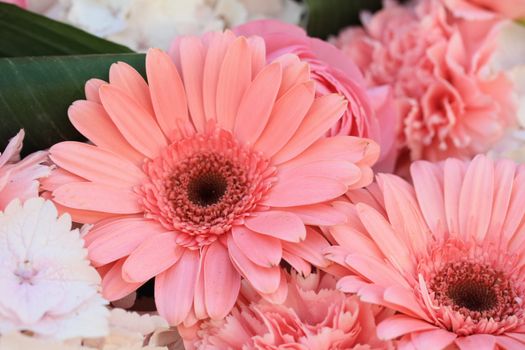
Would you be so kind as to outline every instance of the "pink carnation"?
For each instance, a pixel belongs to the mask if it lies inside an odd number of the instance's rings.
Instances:
[[[274,20],[258,20],[236,27],[235,32],[244,35],[255,35],[263,37],[266,43],[266,56],[270,62],[283,55],[294,54],[304,62],[303,69],[307,69],[306,61],[310,66],[311,77],[316,83],[316,95],[325,95],[331,93],[338,93],[344,96],[349,102],[343,117],[337,121],[327,133],[328,136],[343,135],[359,136],[373,139],[381,145],[381,156],[375,168],[384,171],[392,171],[397,155],[397,148],[395,144],[395,129],[397,122],[397,116],[390,88],[386,86],[375,88],[367,89],[366,82],[358,67],[333,45],[319,39],[308,37],[304,30],[297,26]]]
[[[376,335],[376,322],[389,315],[389,311],[361,303],[356,296],[347,295],[335,289],[336,281],[331,275],[310,274],[306,279],[295,274],[289,277],[289,294],[284,304],[272,304],[251,293],[245,293],[245,302],[239,302],[237,306],[225,320],[204,322],[197,332],[197,339],[186,343],[186,347],[192,349],[229,349],[233,350],[270,349],[326,350],[331,349],[389,349],[392,345],[388,342],[381,342]]]
[[[508,18],[517,19],[525,17],[525,0],[443,0],[452,12],[459,16],[472,19],[485,19],[490,18],[496,15],[500,15]]]
[[[37,152],[28,156],[24,159],[20,161],[20,153],[24,136],[24,132],[22,129],[16,136],[11,139],[5,150],[0,156],[0,210],[3,210],[10,201],[17,198],[23,201],[29,198],[38,196],[39,183],[38,179],[49,175],[50,169],[46,166],[41,164],[47,159],[47,152]]]
[[[369,83],[375,85],[392,84],[401,120],[399,131],[400,142],[409,152],[412,159],[440,160],[450,156],[466,158],[485,151],[502,136],[505,127],[515,122],[515,106],[512,97],[512,84],[504,74],[490,72],[488,65],[496,45],[499,20],[469,21],[452,18],[442,4],[436,0],[422,0],[417,5],[404,7],[388,1],[385,8],[373,16],[365,18],[365,29],[350,28],[341,34],[336,43],[364,72]]]

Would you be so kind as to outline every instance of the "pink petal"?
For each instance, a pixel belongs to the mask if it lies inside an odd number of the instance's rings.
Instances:
[[[282,256],[282,247],[281,242],[279,239],[266,235],[259,234],[243,226],[234,226],[232,229],[232,236],[234,241],[241,251],[254,263],[264,267],[271,267],[276,266],[280,263]]]
[[[78,209],[70,208],[66,206],[61,205],[55,202],[54,204],[56,207],[59,213],[67,213],[71,216],[73,221],[78,223],[87,224],[94,224],[101,220],[109,218],[114,216],[114,214],[101,212]],[[50,192],[45,192],[40,195],[46,198],[52,200],[52,196]]]
[[[118,88],[144,108],[149,113],[153,115],[153,109],[150,96],[150,91],[146,82],[137,71],[125,62],[119,62],[111,65],[109,75],[109,81],[111,85]]]
[[[115,187],[130,188],[141,183],[145,176],[143,172],[136,166],[132,163],[112,153],[91,145],[78,142],[66,141],[54,145],[50,150],[50,157],[53,162],[59,166],[77,175],[94,182]]]
[[[497,336],[496,341],[497,345],[504,349],[509,350],[519,350],[523,349],[524,343],[505,336]]]
[[[262,204],[275,207],[290,207],[314,204],[332,200],[344,194],[348,188],[345,184],[331,178],[316,176],[306,176],[298,179],[290,179],[287,181],[278,181],[271,189],[267,198],[262,201]]]
[[[350,225],[341,225],[328,228],[330,233],[337,243],[339,245],[345,248],[347,254],[356,253],[364,254],[379,259],[384,259],[384,256],[376,244],[372,241],[368,235],[363,234],[355,229]]]
[[[186,249],[177,263],[156,277],[155,282],[155,301],[159,314],[167,320],[170,325],[174,326],[180,324],[188,315],[192,307],[193,298],[199,263],[199,251]]]
[[[204,131],[206,121],[204,112],[203,101],[203,71],[205,56],[205,50],[199,38],[195,37],[183,37],[180,41],[180,60],[182,73],[190,115],[196,130],[200,132]]]
[[[495,169],[495,176],[494,180],[495,186],[495,194],[492,215],[489,227],[487,231],[487,235],[486,239],[495,240],[501,239],[501,234],[504,223],[508,213],[514,186],[513,186],[516,173],[516,164],[510,160],[501,160],[497,162]]]
[[[230,46],[227,51],[221,66],[217,84],[216,110],[217,120],[217,125],[226,130],[233,130],[240,101],[243,95],[250,84],[252,71],[251,62],[251,53],[245,37],[238,37]]]
[[[395,285],[399,285],[410,289],[409,285],[404,279],[395,269],[387,265],[382,261],[369,256],[356,254],[351,254],[346,257],[346,263],[354,270],[369,280],[378,285],[386,288]]]
[[[425,331],[417,333],[412,333],[412,342],[418,350],[419,349],[438,350],[446,348],[453,343],[457,336],[456,334],[443,329],[434,329],[436,330]]]
[[[414,317],[421,318],[425,320],[430,322],[430,320],[427,316],[425,312],[421,307],[414,294],[413,290],[406,289],[400,286],[391,286],[384,290],[383,299],[388,303],[396,306],[392,308]]]
[[[437,327],[426,322],[421,320],[412,318],[404,315],[395,315],[383,321],[378,325],[377,329],[378,337],[385,340],[390,339],[394,339],[402,335],[419,331],[432,330],[437,328]]]
[[[282,252],[283,259],[293,267],[293,268],[304,276],[306,276],[310,275],[312,267],[311,264],[310,264],[303,259],[294,254],[285,251]]]
[[[202,248],[200,256],[199,266],[198,270],[193,303],[194,308],[194,312],[197,319],[205,319],[209,317],[205,304],[204,276],[204,258],[207,252],[209,246]]]
[[[327,178],[332,178],[349,186],[358,182],[362,176],[362,172],[360,168],[351,162],[338,160],[323,160],[293,167],[279,167],[279,177],[282,181],[286,181],[306,176],[319,176]]]
[[[100,88],[100,96],[104,106],[111,118],[126,140],[138,151],[150,158],[154,158],[158,156],[163,148],[167,146],[166,140],[162,132],[151,114],[131,98],[119,89],[110,85],[105,85]]]
[[[75,101],[68,109],[69,118],[71,122],[79,132],[96,145],[103,149],[116,153],[130,160],[136,164],[141,164],[145,157],[133,148],[124,138],[109,116],[100,104],[89,101]]]
[[[93,78],[87,81],[84,88],[85,93],[86,97],[86,100],[98,103],[100,104],[101,103],[99,95],[99,88],[103,85],[108,83],[104,80]]]
[[[210,34],[211,38],[204,64],[203,83],[203,100],[207,102],[204,104],[204,109],[206,120],[217,120],[216,111],[216,103],[218,79],[224,57],[228,48],[235,39],[235,37],[231,31],[226,31],[223,33],[214,32]]]
[[[283,250],[287,251],[287,252],[300,257],[318,267],[326,267],[328,263],[323,254],[324,249],[330,245],[324,237],[314,229],[310,227],[307,227],[307,233],[306,237],[303,241],[296,243],[283,242]]]
[[[102,289],[102,296],[109,301],[118,300],[128,295],[139,288],[143,283],[131,283],[127,282],[122,279],[122,271],[123,259],[114,264],[112,268],[103,276],[101,285]]]
[[[151,97],[157,122],[165,135],[169,138],[173,133],[179,129],[179,125],[186,125],[190,123],[188,113],[188,109],[184,87],[180,76],[175,65],[169,56],[159,49],[150,49],[146,57],[146,69]]]
[[[249,44],[252,57],[252,77],[256,77],[264,67],[266,63],[266,45],[264,39],[261,37],[256,35],[248,37],[248,44]]]
[[[462,182],[464,177],[464,171],[465,173],[464,164],[459,160],[450,158],[445,161],[444,170],[444,195],[445,211],[447,219],[448,232],[459,233],[459,200]]]
[[[494,350],[496,343],[496,337],[491,334],[474,334],[467,336],[463,337],[459,337],[455,340],[455,344],[459,347],[460,350]]]
[[[311,80],[310,73],[310,67],[307,62],[301,62],[297,56],[292,54],[286,54],[277,58],[274,62],[280,62],[283,67],[283,76],[281,86],[278,93],[278,99],[286,93],[294,86]]]
[[[274,292],[278,289],[280,282],[280,267],[276,266],[271,268],[266,268],[258,265],[250,261],[242,252],[235,243],[232,237],[228,237],[228,249],[232,263],[237,269],[251,284],[255,289],[262,293],[269,294]]]
[[[338,225],[346,223],[346,216],[341,212],[332,206],[328,204],[312,204],[314,205],[299,206],[288,208],[283,208],[282,211],[287,211],[294,214],[300,218],[305,225],[326,226]]]
[[[90,260],[97,265],[103,265],[117,260],[130,254],[144,241],[150,237],[153,237],[166,231],[161,225],[153,221],[140,218],[120,218],[113,219],[104,224],[98,225],[90,231],[88,233],[85,238]]]
[[[154,235],[151,235],[147,238],[136,248],[132,252],[125,261],[123,268],[123,278],[129,282],[144,282],[164,271],[177,262],[185,250],[185,248],[178,246],[175,242],[176,234],[173,232],[166,232]]]
[[[303,121],[293,136],[286,145],[274,156],[274,160],[279,163],[292,158],[298,155],[321,137],[343,114],[347,106],[347,102],[342,96],[335,94],[329,94],[315,99],[310,109],[306,115]]]
[[[278,89],[280,85],[282,74],[281,66],[277,63],[272,63],[264,68],[255,78],[253,82],[248,87],[241,100],[235,122],[234,133],[238,139],[246,144],[254,144],[264,130],[273,108]]]
[[[306,235],[306,230],[303,222],[295,215],[291,213],[280,211],[266,211],[264,212],[257,213],[257,216],[246,218],[245,223],[246,227],[256,232],[283,240],[293,242],[298,242],[305,239]]]
[[[139,202],[139,196],[131,190],[113,187],[96,183],[83,182],[71,183],[64,185],[53,191],[53,199],[60,204],[77,209],[81,209],[118,214],[133,214],[142,212],[142,208]]]
[[[41,189],[47,191],[53,191],[57,188],[65,184],[72,182],[82,182],[87,180],[71,173],[61,168],[57,168],[52,171],[51,176],[40,180],[41,185]]]
[[[240,288],[240,274],[232,265],[227,249],[218,241],[209,246],[204,259],[204,288],[206,308],[210,318],[219,320],[224,318],[230,312],[236,301]]]
[[[293,87],[287,93],[277,100],[275,104],[266,126],[254,146],[255,150],[260,151],[268,157],[272,157],[276,153],[282,149],[294,134],[301,124],[314,100],[315,90],[315,84],[311,81]]]

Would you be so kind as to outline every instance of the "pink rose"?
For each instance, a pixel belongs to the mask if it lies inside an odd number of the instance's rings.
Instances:
[[[261,20],[248,23],[235,28],[234,32],[244,36],[255,35],[262,37],[266,41],[267,59],[270,61],[287,54],[293,54],[309,64],[311,77],[317,82],[316,88],[318,96],[335,92],[344,96],[349,102],[347,111],[344,115],[329,131],[328,136],[345,135],[359,136],[373,139],[381,145],[381,157],[375,167],[376,170],[389,171],[393,168],[397,154],[395,142],[396,113],[390,89],[386,87],[368,89],[362,74],[358,67],[333,45],[319,39],[308,37],[304,31],[299,27],[274,20]]]
[[[505,128],[516,122],[512,83],[502,72],[492,72],[489,68],[489,62],[495,50],[500,21],[496,18],[477,21],[451,17],[439,0],[423,0],[412,6],[401,6],[389,1],[384,9],[365,19],[364,28],[350,28],[341,33],[336,43],[363,71],[369,84],[374,85],[392,84],[401,120],[399,127],[399,141],[412,159],[440,160],[451,156],[466,158],[485,151],[502,136]]]

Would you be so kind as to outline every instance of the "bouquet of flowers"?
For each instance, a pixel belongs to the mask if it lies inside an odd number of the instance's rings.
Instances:
[[[36,349],[49,350],[230,350],[443,349],[476,350],[525,349],[525,166],[525,73],[525,0],[372,0],[149,0],[11,0],[0,4],[0,183],[0,350]]]

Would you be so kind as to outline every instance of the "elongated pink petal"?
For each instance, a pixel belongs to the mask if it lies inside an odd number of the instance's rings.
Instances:
[[[468,237],[473,237],[479,242],[483,241],[487,232],[491,219],[494,190],[494,168],[493,161],[483,156],[477,156],[470,164],[464,178],[459,200],[459,235],[465,239]],[[472,213],[472,204],[476,202],[476,216],[474,217]]]
[[[153,237],[166,231],[161,225],[153,221],[140,218],[118,218],[110,221],[105,224],[101,224],[89,231],[85,239],[90,260],[97,265],[103,265],[117,260],[130,254],[143,242],[150,237]]]
[[[275,104],[266,126],[254,146],[255,149],[270,157],[282,149],[300,126],[314,100],[315,90],[315,85],[312,81],[292,87],[287,93],[277,100]]]
[[[308,276],[311,272],[312,268],[311,264],[310,264],[303,259],[294,254],[290,253],[286,251],[283,251],[282,256],[283,254],[283,259],[293,267],[293,268],[304,276]]]
[[[341,182],[348,186],[357,183],[362,178],[362,172],[359,167],[350,162],[338,160],[324,160],[322,161],[314,162],[294,167],[279,167],[279,176],[282,181],[286,181],[306,176],[319,176],[333,179]]]
[[[425,312],[421,307],[419,303],[416,299],[412,290],[406,289],[400,286],[392,286],[385,289],[383,296],[384,301],[385,301],[396,306],[395,309],[404,311],[403,313],[411,315],[415,317],[420,318],[430,322],[431,321],[427,316]]]
[[[71,141],[69,142],[62,142],[53,146],[49,151],[51,160],[62,168],[91,181],[102,184],[116,187],[131,188],[136,185],[141,183],[145,176],[141,170],[131,162],[112,153],[91,145]]]
[[[436,329],[436,326],[421,320],[416,319],[403,315],[395,315],[383,321],[379,324],[377,328],[378,336],[381,339],[394,339],[402,335],[409,333],[420,331],[424,331],[429,330]]]
[[[120,299],[128,295],[139,288],[143,283],[131,283],[127,282],[122,279],[122,268],[123,262],[122,260],[115,263],[107,273],[103,276],[101,285],[102,287],[102,293],[103,297],[109,301],[112,301]]]
[[[240,288],[240,274],[232,265],[227,249],[218,240],[209,247],[206,253],[204,263],[204,288],[206,308],[210,318],[219,320],[224,318],[230,312],[236,301]]]
[[[193,124],[197,131],[201,132],[204,131],[206,121],[204,112],[203,101],[203,71],[205,56],[205,50],[199,38],[195,37],[183,37],[180,41],[180,61],[183,79],[186,92],[188,107]]]
[[[290,54],[286,54],[277,58],[275,61],[281,63],[283,67],[283,76],[281,86],[278,93],[278,98],[282,96],[290,90],[294,86],[306,82],[310,80],[310,67],[307,62],[302,62],[296,55]]]
[[[374,283],[385,288],[394,285],[400,285],[407,288],[411,288],[409,285],[400,274],[391,267],[379,260],[370,256],[355,254],[351,254],[346,257],[346,263],[354,270]]]
[[[259,234],[243,226],[234,226],[232,229],[232,236],[236,244],[243,253],[253,262],[261,266],[268,267],[277,266],[281,260],[282,256],[282,248],[281,241],[277,238],[267,235]]]
[[[317,176],[306,176],[301,178],[287,181],[280,181],[272,187],[267,198],[263,200],[263,204],[275,207],[289,207],[307,205],[323,202],[334,199],[345,193],[348,188],[345,184],[336,180],[329,178]]]
[[[190,123],[188,113],[187,101],[183,83],[175,65],[169,56],[159,49],[150,49],[146,57],[146,69],[151,98],[157,122],[165,135],[169,138],[178,130],[179,125],[185,125]]]
[[[118,214],[133,214],[142,212],[142,208],[139,204],[139,197],[132,190],[119,188],[111,186],[87,182],[65,184],[53,191],[53,199],[60,204],[77,209],[81,209]]]
[[[519,350],[523,349],[524,343],[513,339],[509,337],[505,336],[497,336],[496,341],[497,345],[504,349],[509,350]]]
[[[259,36],[249,36],[248,39],[248,43],[251,49],[251,57],[252,65],[251,63],[252,71],[252,78],[256,77],[259,72],[263,69],[266,63],[266,46],[265,42],[263,38]]]
[[[110,84],[117,87],[134,100],[153,116],[154,112],[150,96],[150,91],[146,82],[138,72],[128,64],[124,62],[119,62],[111,65],[109,75],[109,80]]]
[[[280,282],[280,267],[276,266],[271,268],[262,267],[250,261],[242,252],[235,243],[232,237],[230,236],[227,241],[229,254],[232,262],[239,272],[251,283],[254,288],[262,293],[269,294],[274,292],[278,289]]]
[[[197,319],[205,319],[209,317],[206,308],[205,302],[204,279],[204,259],[207,252],[209,246],[202,248],[200,256],[199,265],[195,289],[193,305],[194,307],[194,312]]]
[[[192,307],[194,293],[199,263],[199,251],[186,249],[177,263],[156,277],[155,282],[155,302],[160,315],[164,317],[170,325],[174,326],[180,324],[188,315]]]
[[[79,132],[96,145],[104,149],[120,155],[132,161],[136,164],[141,164],[145,157],[136,150],[127,142],[104,109],[101,104],[90,102],[92,101],[75,101],[68,109],[69,118],[71,122]]]
[[[266,126],[272,110],[280,84],[282,75],[280,63],[272,63],[264,68],[255,78],[253,82],[248,87],[241,100],[235,121],[234,133],[239,141],[249,144],[254,144],[261,134]]]
[[[63,169],[57,168],[52,171],[52,176],[40,180],[41,189],[47,191],[53,191],[57,188],[65,184],[72,182],[83,182],[88,181],[83,178],[69,172]]]
[[[217,125],[226,130],[233,130],[240,100],[251,82],[252,69],[251,64],[251,53],[245,37],[238,37],[230,46],[227,51],[223,60],[218,78],[216,104]]]
[[[451,232],[459,232],[459,200],[462,182],[463,182],[463,177],[465,170],[464,164],[458,159],[446,159],[444,167],[444,197],[445,211],[447,219],[448,231]]]
[[[339,95],[334,94],[330,94],[315,99],[310,109],[306,115],[303,121],[295,133],[286,145],[274,156],[274,160],[279,163],[292,158],[298,155],[323,135],[343,114],[346,109],[347,101]]]
[[[455,344],[459,347],[460,350],[494,350],[496,342],[496,337],[491,334],[474,334],[467,336],[463,337],[459,337],[455,340]]]
[[[104,80],[93,78],[87,81],[84,89],[86,97],[86,100],[98,103],[101,103],[99,95],[99,88],[103,85],[108,83]]]
[[[119,89],[110,85],[105,85],[100,88],[100,94],[104,107],[117,127],[128,142],[138,151],[150,158],[154,158],[159,155],[161,149],[167,145],[165,137],[151,114],[123,92]]]
[[[283,242],[283,250],[293,254],[318,267],[326,267],[328,264],[328,260],[324,256],[324,249],[330,246],[328,242],[321,234],[311,227],[307,227],[307,233],[306,237],[303,241],[296,243]]]
[[[443,329],[434,329],[436,330],[425,331],[412,334],[411,338],[413,343],[417,349],[437,349],[444,349],[451,345],[457,337],[456,334]]]
[[[290,212],[298,216],[305,225],[328,226],[344,224],[347,220],[345,215],[341,212],[332,206],[328,204],[314,204],[312,205],[300,206],[288,208],[283,208],[280,210]]]
[[[495,240],[500,239],[502,229],[505,223],[509,209],[514,187],[514,179],[516,175],[516,164],[510,160],[501,160],[496,164],[495,171],[495,179],[494,177],[495,190],[494,203],[490,225],[487,231],[487,239],[493,239]]]
[[[257,216],[246,218],[245,223],[246,227],[256,232],[287,241],[294,242],[298,242],[306,238],[306,229],[303,222],[295,215],[289,212],[277,211],[267,211],[258,213]]]
[[[349,225],[333,226],[329,228],[329,232],[336,241],[339,246],[344,247],[347,254],[358,253],[368,255],[382,260],[384,256],[375,243],[371,240],[369,236],[359,232]]]
[[[175,242],[175,232],[165,232],[155,235],[151,235],[146,239],[135,249],[132,252],[125,261],[123,268],[123,278],[129,282],[144,282],[164,271],[177,262],[185,250],[185,248],[178,246]]]
[[[207,120],[217,120],[216,109],[216,103],[218,79],[224,57],[228,48],[235,39],[235,35],[230,31],[226,31],[223,33],[216,32],[210,33],[211,41],[206,56],[204,64],[203,83],[203,99],[207,103],[204,103],[204,112]]]

